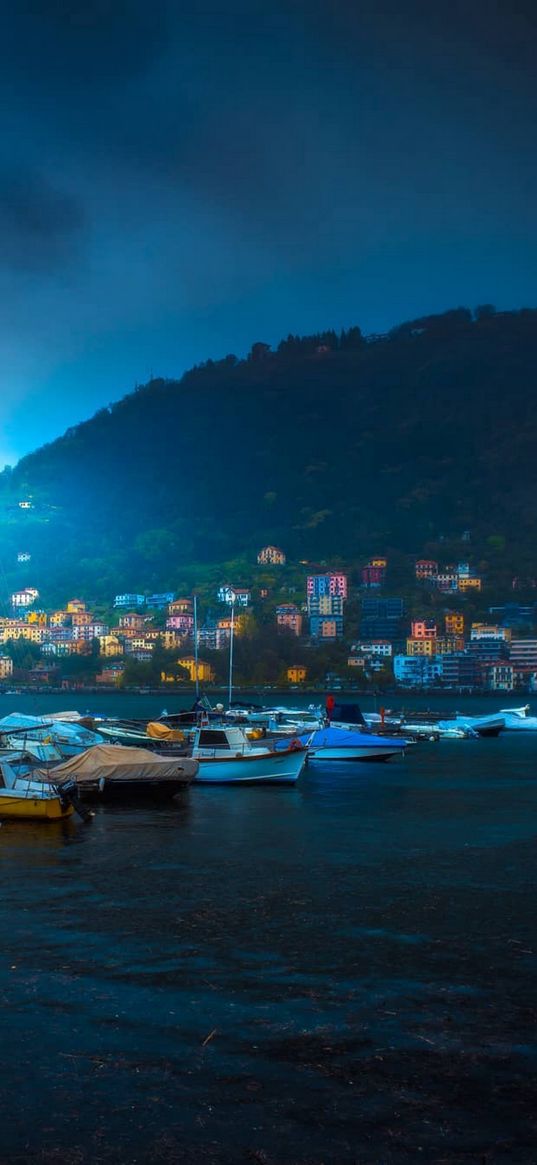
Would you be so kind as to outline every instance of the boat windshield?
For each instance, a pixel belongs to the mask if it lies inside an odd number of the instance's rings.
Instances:
[[[211,730],[201,730],[199,738],[199,747],[204,748],[210,748],[229,749],[230,745],[225,731]]]

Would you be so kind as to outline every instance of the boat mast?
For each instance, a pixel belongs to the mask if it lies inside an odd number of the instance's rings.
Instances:
[[[234,630],[234,605],[232,602],[231,609],[230,643],[229,656],[229,670],[228,693],[228,708],[231,708],[233,668],[233,652]]]
[[[199,687],[198,664],[198,636],[197,613],[197,595],[194,595],[193,600],[194,631],[194,646],[195,668],[195,686],[196,698],[199,698]]]

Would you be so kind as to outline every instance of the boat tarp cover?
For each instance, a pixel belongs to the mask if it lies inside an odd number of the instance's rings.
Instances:
[[[314,732],[311,736],[310,747],[315,748],[325,747],[330,748],[369,747],[381,746],[390,748],[405,747],[407,742],[403,740],[388,738],[367,733],[348,731],[344,729],[327,727]],[[305,744],[310,740],[310,736],[299,736],[300,741]]]
[[[12,713],[0,719],[0,732],[18,731],[26,731],[35,739],[51,738],[60,742],[62,741],[89,746],[100,742],[102,738],[97,734],[78,724],[64,721],[58,721],[51,723],[47,717],[30,716],[19,713]]]
[[[169,725],[156,721],[158,722],[148,722],[146,730],[148,736],[154,739],[159,739],[169,741],[184,742],[185,738],[183,731],[171,728]]]
[[[50,774],[52,780],[58,780],[69,777],[75,779],[79,784],[92,783],[102,778],[116,782],[123,781],[152,781],[178,777],[187,773],[192,767],[192,776],[197,765],[191,761],[176,757],[162,757],[142,748],[107,744],[95,746],[79,754],[60,765],[54,767]]]

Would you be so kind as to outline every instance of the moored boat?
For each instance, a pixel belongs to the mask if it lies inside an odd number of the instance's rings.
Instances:
[[[237,726],[224,725],[213,728],[199,728],[194,731],[191,743],[191,755],[200,763],[196,783],[257,784],[287,784],[296,782],[303,769],[307,755],[307,746],[297,740],[285,741],[284,747],[276,748],[268,744],[259,745],[250,741],[243,730]]]
[[[49,776],[59,784],[66,779],[74,780],[81,796],[97,796],[104,799],[142,795],[171,798],[191,783],[198,771],[197,760],[184,756],[164,756],[139,748],[129,748],[119,745],[97,745],[51,769]]]
[[[537,731],[537,716],[531,715],[529,704],[519,708],[509,708],[500,710],[500,715],[504,716],[505,725],[505,729],[509,731]]]
[[[299,737],[308,749],[308,759],[312,761],[385,761],[394,756],[403,755],[406,749],[412,742],[405,738],[376,736],[370,733],[349,730],[345,728],[329,726],[316,731],[308,737]]]
[[[36,779],[31,772],[26,775],[19,774],[8,760],[2,756],[0,760],[0,820],[9,819],[40,821],[58,821],[71,815],[74,809],[68,784],[62,790],[55,783],[46,779]]]

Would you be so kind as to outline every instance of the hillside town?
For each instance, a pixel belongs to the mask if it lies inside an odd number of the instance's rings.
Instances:
[[[419,557],[413,565],[415,589],[413,600],[386,592],[388,561],[384,556],[371,556],[352,583],[348,572],[300,562],[292,577],[297,585],[281,585],[277,575],[286,567],[286,554],[278,546],[261,547],[251,571],[253,582],[248,586],[225,580],[195,601],[192,594],[128,592],[112,595],[108,611],[82,598],[70,598],[61,609],[45,610],[36,587],[27,586],[10,594],[10,613],[0,618],[0,684],[21,683],[126,687],[147,682],[158,685],[193,683],[214,684],[222,680],[231,637],[252,637],[260,626],[273,638],[274,652],[282,657],[276,678],[280,685],[367,688],[440,689],[471,691],[537,691],[537,603],[525,605],[513,601],[482,608],[478,619],[468,614],[468,597],[481,597],[483,580],[468,561],[452,564]],[[316,666],[326,651],[326,671]],[[347,621],[348,606],[353,606],[353,617]],[[289,658],[292,642],[296,658]]]

